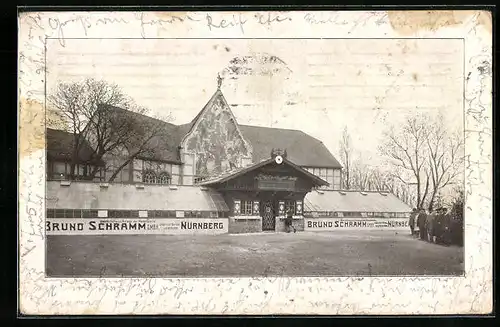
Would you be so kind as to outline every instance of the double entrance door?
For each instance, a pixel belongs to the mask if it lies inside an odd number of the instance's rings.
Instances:
[[[275,201],[271,200],[263,200],[261,206],[262,228],[263,231],[275,231],[276,215],[277,211],[276,210],[277,207]]]

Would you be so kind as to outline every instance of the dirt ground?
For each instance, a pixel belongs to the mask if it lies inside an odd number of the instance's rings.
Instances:
[[[423,242],[403,232],[385,231],[338,231],[332,232],[265,233],[232,235],[227,234],[214,236],[208,235],[182,236],[149,235],[135,236],[121,235],[109,236],[47,236],[47,276],[52,277],[74,276],[139,277],[147,275],[161,277],[269,276],[276,275],[292,276],[413,275],[459,275],[463,273],[463,248],[454,246],[444,246]]]

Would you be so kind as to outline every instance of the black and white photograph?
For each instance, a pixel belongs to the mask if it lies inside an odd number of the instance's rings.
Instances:
[[[26,102],[42,124],[40,154],[30,169],[43,169],[37,187],[43,187],[43,196],[28,195],[28,199],[40,199],[40,209],[24,209],[31,223],[35,212],[43,217],[31,235],[42,233],[43,250],[37,258],[46,280],[73,279],[94,283],[144,279],[149,286],[163,279],[249,279],[245,286],[256,292],[251,280],[303,280],[307,278],[346,278],[363,282],[371,278],[454,278],[464,278],[473,265],[465,250],[469,243],[465,226],[475,223],[469,211],[477,193],[471,192],[471,179],[483,183],[485,177],[476,178],[470,148],[482,150],[487,129],[478,132],[479,140],[470,141],[471,121],[485,123],[484,79],[492,79],[491,59],[473,56],[462,36],[413,33],[385,35],[387,15],[375,14],[370,22],[355,20],[351,30],[327,37],[324,33],[332,23],[345,30],[355,16],[312,12],[223,14],[196,13],[159,14],[132,13],[68,19],[53,14],[46,23],[52,34],[43,41],[43,93],[32,93],[44,106]],[[279,25],[298,21],[311,27],[306,38],[279,32]],[[176,33],[172,26],[183,23],[201,28],[197,38],[191,30]],[[129,32],[131,16],[140,21],[139,36]],[[248,33],[251,23],[266,27],[266,33]],[[381,32],[354,34],[357,28],[378,27]],[[26,22],[30,30],[43,23],[37,16]],[[275,294],[259,288],[259,294],[268,298]]]
[[[154,40],[66,39],[63,46],[57,39],[47,41],[47,272],[48,276],[223,276],[284,275],[288,276],[343,275],[461,275],[463,271],[464,132],[463,127],[463,43],[459,40],[342,39]],[[298,58],[298,48],[306,49]]]

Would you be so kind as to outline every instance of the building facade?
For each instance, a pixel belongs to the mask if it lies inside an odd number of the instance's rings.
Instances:
[[[71,155],[72,135],[58,130],[47,129],[47,189],[48,193],[47,218],[180,218],[227,219],[229,233],[267,231],[283,231],[285,214],[291,209],[297,229],[303,231],[306,219],[327,218],[367,218],[371,217],[404,218],[409,214],[409,207],[391,194],[376,192],[352,192],[342,191],[341,182],[342,166],[328,150],[322,142],[302,131],[243,125],[238,124],[218,84],[217,90],[195,118],[189,124],[177,125],[161,122],[162,134],[148,140],[148,150],[130,160],[125,161],[133,147],[121,148],[97,161],[91,159],[91,144],[81,147],[80,162],[75,169],[75,177],[69,182],[69,159]],[[147,125],[153,118],[135,114],[116,107],[117,112],[124,115],[134,115],[137,126]],[[95,168],[99,172],[90,180],[84,176]],[[116,175],[111,183],[107,183],[109,175]]]

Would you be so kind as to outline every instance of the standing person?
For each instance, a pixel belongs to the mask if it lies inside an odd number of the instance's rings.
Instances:
[[[435,243],[435,239],[436,229],[435,227],[438,213],[438,210],[434,209],[432,213],[431,211],[427,217],[426,224],[426,228],[427,240],[432,243]]]
[[[427,218],[427,214],[426,214],[424,209],[420,209],[417,220],[417,224],[419,228],[420,239],[422,240],[426,240],[427,238],[426,224]]]
[[[411,213],[410,215],[409,224],[411,232],[412,237],[413,236],[415,232],[415,220],[417,213],[417,209],[415,208],[413,208]]]
[[[442,207],[437,210],[438,214],[435,220],[434,221],[434,232],[436,239],[436,243],[448,243],[449,241],[449,232],[450,218],[445,207]]]
[[[288,210],[287,212],[287,216],[285,219],[285,229],[287,233],[290,233],[290,230],[293,228],[294,233],[296,233],[296,230],[294,226],[293,225],[293,215],[292,210]]]

